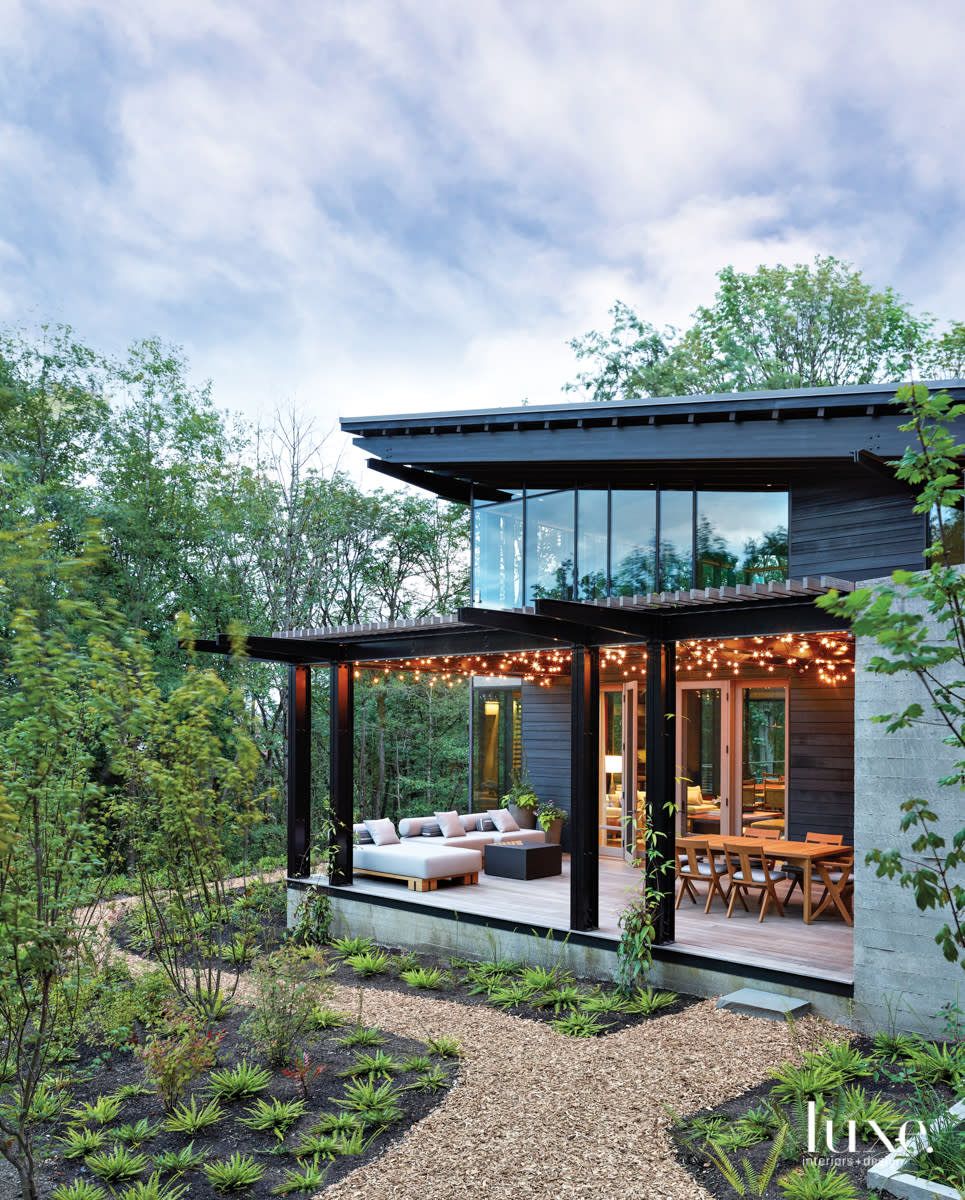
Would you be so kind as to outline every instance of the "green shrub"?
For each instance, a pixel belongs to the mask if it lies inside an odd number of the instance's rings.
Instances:
[[[145,1067],[146,1078],[155,1091],[165,1111],[169,1111],[185,1093],[189,1084],[214,1064],[222,1033],[217,1034],[199,1027],[195,1018],[189,1014],[179,1014],[169,1006],[165,1015],[165,1027],[163,1031],[152,1036],[137,1052]]]
[[[307,1032],[312,1029],[316,1010],[324,998],[331,994],[331,985],[318,973],[323,964],[319,952],[310,961],[300,958],[295,947],[285,947],[259,960],[252,969],[251,1011],[241,1027],[248,1042],[262,1053],[270,1066],[280,1067],[290,1060],[294,1051]]]

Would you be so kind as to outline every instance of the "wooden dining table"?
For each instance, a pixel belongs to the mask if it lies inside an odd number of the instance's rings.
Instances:
[[[830,861],[853,853],[853,846],[775,839],[762,839],[749,836],[729,836],[717,834],[678,836],[676,840],[678,845],[706,843],[711,851],[724,852],[724,842],[756,849],[763,847],[763,852],[766,857],[800,865],[803,869],[804,923],[810,924],[812,920],[812,908],[811,887],[813,865],[819,861]]]

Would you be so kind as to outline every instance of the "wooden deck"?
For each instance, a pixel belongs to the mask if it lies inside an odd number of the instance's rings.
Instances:
[[[677,913],[675,947],[713,962],[751,965],[846,983],[853,982],[853,930],[837,917],[823,917],[814,924],[804,925],[800,892],[796,891],[783,919],[772,911],[759,923],[756,912],[746,913],[738,906],[729,920],[720,901],[715,901],[709,914],[703,914],[703,888],[699,906],[684,899]],[[564,930],[569,930],[569,857],[564,855],[562,876],[526,881],[506,879],[480,874],[476,886],[442,885],[435,891],[420,893],[408,891],[405,882],[356,875],[350,894],[387,897],[432,908]],[[600,858],[600,925],[594,936],[614,941],[619,939],[618,918],[639,881],[639,871],[618,859]],[[328,883],[324,876],[312,876],[312,882]]]

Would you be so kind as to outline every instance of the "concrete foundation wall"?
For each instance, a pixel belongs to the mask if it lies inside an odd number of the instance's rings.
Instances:
[[[365,936],[384,946],[396,946],[442,957],[458,957],[481,961],[502,958],[550,967],[558,963],[582,979],[613,980],[617,967],[615,943],[589,946],[535,935],[531,932],[511,931],[452,919],[431,910],[420,912],[384,907],[340,895],[330,897],[333,915],[332,936]],[[775,983],[759,983],[741,974],[739,967],[716,969],[671,962],[654,962],[648,980],[653,987],[699,996],[715,997],[748,986],[809,1001],[813,1012],[846,1025],[851,1023],[851,1001],[802,986],[790,987]],[[289,924],[293,924],[304,890],[288,889]]]
[[[915,835],[900,831],[901,804],[910,797],[924,797],[940,818],[938,829],[947,839],[965,824],[965,803],[959,790],[937,787],[936,780],[950,771],[960,754],[943,744],[940,727],[920,725],[891,734],[871,718],[882,713],[898,712],[917,699],[928,712],[930,703],[921,683],[912,675],[882,676],[865,670],[870,657],[880,651],[876,642],[859,637],[856,649],[855,725],[855,1021],[863,1029],[896,1027],[937,1036],[943,1032],[939,1006],[960,998],[965,1006],[965,973],[959,964],[947,963],[933,937],[946,920],[941,911],[919,912],[912,891],[900,887],[897,879],[878,879],[875,866],[865,866],[864,857],[871,848],[909,850]]]

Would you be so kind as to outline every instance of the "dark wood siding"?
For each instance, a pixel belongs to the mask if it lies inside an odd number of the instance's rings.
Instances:
[[[541,800],[550,801],[570,814],[571,808],[571,762],[570,757],[571,701],[569,679],[554,680],[552,687],[544,688],[532,683],[523,682],[521,689],[522,719],[522,739],[524,763],[535,793]],[[563,825],[563,846],[568,849],[568,820]]]
[[[924,566],[925,522],[923,516],[912,511],[913,497],[886,479],[862,470],[860,475],[848,473],[813,484],[792,485],[790,500],[790,578],[826,574],[846,579],[862,579],[886,575],[896,568],[918,570]]]
[[[789,688],[788,741],[788,834],[792,839],[803,838],[808,831],[843,834],[846,844],[853,844],[854,790],[854,684],[829,686],[810,676],[792,679]]]

